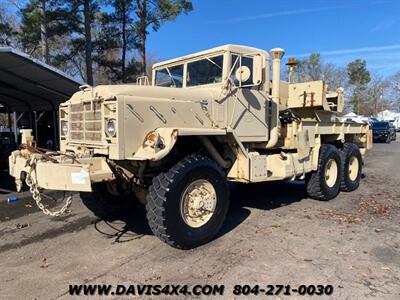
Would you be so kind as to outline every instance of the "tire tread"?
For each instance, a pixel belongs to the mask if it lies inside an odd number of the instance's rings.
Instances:
[[[333,145],[328,144],[324,144],[321,148],[319,156],[318,164],[318,168],[316,172],[313,172],[309,174],[306,180],[306,187],[307,193],[310,197],[314,199],[326,201],[332,198],[327,196],[323,189],[320,178],[321,176],[320,172],[321,172],[324,166],[323,167],[324,158],[330,153],[328,152],[337,151],[337,148]],[[337,175],[340,176],[340,173]]]
[[[357,151],[359,154],[359,148],[356,144],[352,143],[345,143],[341,152],[342,164],[342,174],[341,183],[340,187],[341,191],[349,192],[354,190],[358,188],[359,182],[359,178],[355,188],[354,187],[350,187],[346,182],[344,178],[346,170],[347,156],[354,151]],[[362,168],[362,160],[361,163],[361,167],[359,176],[361,176]]]
[[[165,173],[161,173],[153,178],[147,197],[147,201],[146,208],[147,212],[146,216],[150,227],[152,231],[160,240],[173,247],[182,249],[186,249],[187,247],[177,241],[172,235],[168,234],[168,229],[166,223],[165,208],[165,204],[170,187],[186,168],[205,162],[210,165],[221,173],[221,175],[224,174],[222,168],[214,161],[205,156],[192,154],[186,157],[175,165]]]

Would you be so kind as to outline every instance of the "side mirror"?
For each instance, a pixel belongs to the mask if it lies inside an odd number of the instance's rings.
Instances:
[[[236,70],[235,75],[236,80],[237,80],[242,83],[247,81],[250,77],[251,73],[251,70],[246,66],[241,66]]]
[[[255,55],[253,58],[253,84],[255,85],[259,85],[262,83],[263,75],[263,59],[261,55]]]

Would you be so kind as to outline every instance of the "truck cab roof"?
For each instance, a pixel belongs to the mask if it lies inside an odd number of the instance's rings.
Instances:
[[[265,50],[257,48],[241,45],[229,44],[224,45],[209,49],[198,52],[164,61],[157,63],[153,65],[153,69],[161,67],[165,65],[169,65],[180,62],[197,58],[203,56],[226,52],[227,51],[239,53],[241,54],[260,53],[264,54],[269,59],[269,54]]]

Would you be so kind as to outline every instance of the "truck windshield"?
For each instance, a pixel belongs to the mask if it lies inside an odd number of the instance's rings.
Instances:
[[[196,86],[200,85],[218,83],[222,82],[223,60],[223,55],[212,57],[207,57],[203,59],[196,61],[188,63],[187,68],[187,73],[186,86]]]
[[[167,67],[157,70],[156,71],[156,78],[155,82],[156,86],[171,87],[175,87],[179,88],[182,87],[183,79],[183,65],[176,65],[178,66]]]
[[[372,128],[375,129],[382,129],[389,128],[389,123],[387,122],[375,122],[372,124]]]

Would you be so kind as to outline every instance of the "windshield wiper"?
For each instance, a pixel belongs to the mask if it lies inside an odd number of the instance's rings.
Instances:
[[[168,67],[166,67],[166,70],[171,79],[173,83],[175,88],[177,87],[174,79]]]
[[[222,70],[222,67],[220,66],[208,57],[206,56],[205,58],[220,69]]]

